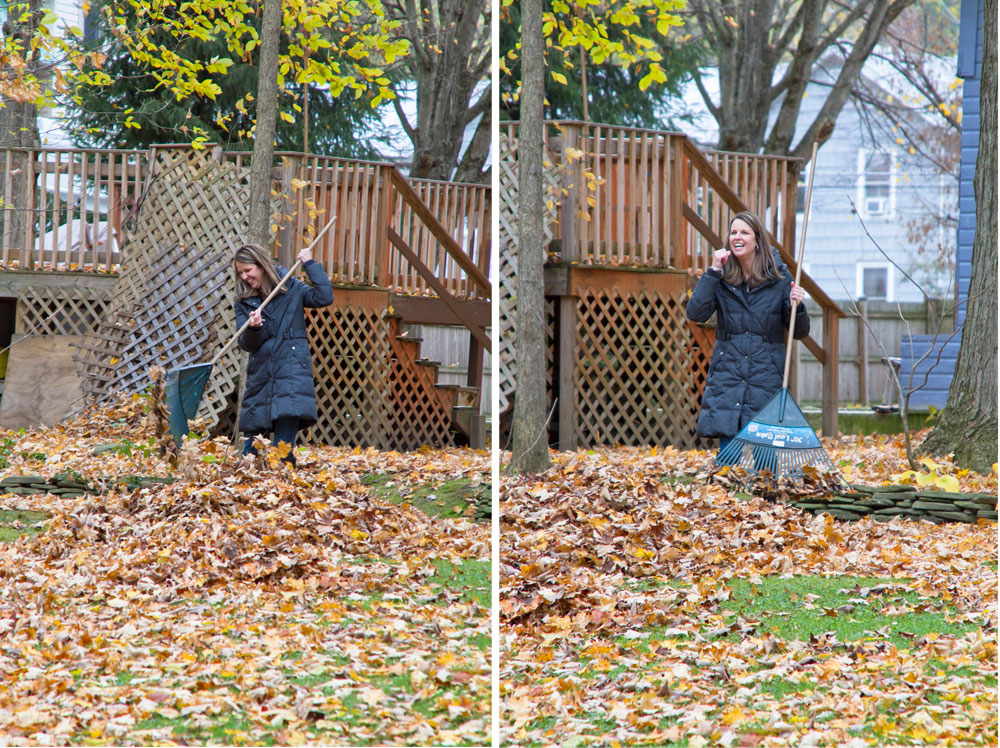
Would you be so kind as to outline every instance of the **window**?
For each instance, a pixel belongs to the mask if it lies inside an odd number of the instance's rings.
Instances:
[[[90,6],[90,10],[84,15],[84,20],[83,29],[85,42],[89,44],[96,45],[100,40],[99,22],[100,20],[100,8],[96,2]]]
[[[860,150],[858,156],[858,193],[859,211],[863,217],[887,217],[893,212],[895,199],[895,166],[893,155],[887,152]]]
[[[856,278],[856,297],[874,300],[892,301],[893,276],[891,263],[858,263]]]

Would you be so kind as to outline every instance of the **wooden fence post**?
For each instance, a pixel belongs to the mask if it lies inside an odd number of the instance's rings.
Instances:
[[[823,347],[827,356],[823,365],[822,414],[822,433],[826,436],[837,436],[839,428],[838,420],[839,354],[839,317],[834,309],[823,307]]]
[[[859,387],[859,402],[865,406],[869,406],[868,379],[869,368],[868,359],[867,308],[868,304],[867,299],[863,297],[857,301],[858,312],[857,323],[858,349]]]

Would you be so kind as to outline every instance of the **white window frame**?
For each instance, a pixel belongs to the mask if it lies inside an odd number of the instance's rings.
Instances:
[[[888,262],[856,262],[856,279],[855,298],[860,300],[864,295],[864,271],[868,269],[885,269],[887,272],[886,283],[886,294],[885,301],[892,302],[895,300],[894,288],[895,287],[894,266]]]
[[[895,147],[887,151],[879,151],[869,148],[858,149],[857,164],[857,186],[856,203],[859,212],[863,218],[882,219],[892,218],[896,211],[896,203],[897,165]],[[873,153],[883,153],[888,157],[890,166],[888,178],[889,195],[887,199],[888,203],[882,212],[875,213],[869,212],[865,193],[867,184],[866,175],[866,165]]]

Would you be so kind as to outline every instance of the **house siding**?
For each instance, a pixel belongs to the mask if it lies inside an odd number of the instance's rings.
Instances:
[[[958,305],[956,311],[956,328],[964,322],[971,277],[972,257],[976,223],[976,210],[974,190],[974,175],[978,152],[980,125],[980,73],[982,54],[983,0],[962,0],[957,76],[964,77],[960,172],[959,177],[959,216],[956,243],[956,290]],[[910,407],[916,409],[932,406],[940,408],[946,404],[960,348],[961,330],[947,342],[928,336],[916,336],[904,342],[901,366],[901,380],[905,383],[912,373],[915,391],[911,394]]]
[[[849,103],[838,118],[834,132],[818,153],[807,233],[804,261],[808,274],[835,300],[853,300],[859,298],[859,266],[886,266],[889,274],[888,302],[924,302],[923,291],[906,278],[903,271],[915,277],[932,296],[952,298],[953,292],[951,273],[941,272],[932,280],[916,273],[912,264],[917,258],[910,235],[910,223],[918,221],[926,214],[926,205],[937,205],[942,193],[938,174],[918,155],[910,155],[904,146],[893,143],[883,133],[870,131],[861,114]],[[891,197],[886,214],[868,215],[862,202],[859,168],[859,151],[883,150],[888,145],[892,146]],[[801,130],[814,119],[824,101],[824,86],[810,85],[799,116]],[[954,233],[940,237],[945,246],[954,242]],[[950,196],[943,199],[957,200],[952,181]],[[802,213],[798,217],[797,236],[801,235]],[[903,270],[893,267],[886,255]]]
[[[980,90],[980,71],[982,55],[983,0],[963,0],[961,7],[962,24],[959,45],[958,76],[964,77],[963,92],[963,107],[959,193],[959,221],[957,237],[956,271],[957,293],[959,301],[967,300],[971,274],[971,264],[975,230],[975,201],[973,181],[978,151],[980,124],[979,98]],[[963,302],[958,308],[957,323],[962,323],[966,313],[966,306]]]

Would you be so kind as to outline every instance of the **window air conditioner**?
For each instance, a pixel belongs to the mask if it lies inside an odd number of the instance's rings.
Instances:
[[[871,216],[884,214],[886,206],[885,203],[885,198],[882,197],[866,198],[866,213]]]

